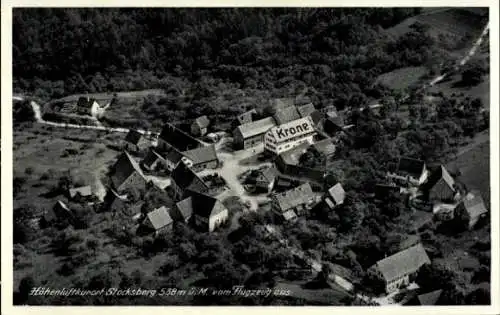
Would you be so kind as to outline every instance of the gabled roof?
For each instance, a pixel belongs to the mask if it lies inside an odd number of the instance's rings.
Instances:
[[[161,156],[165,159],[173,163],[178,163],[183,158],[183,154],[173,147],[172,147],[163,152]]]
[[[340,128],[344,127],[345,124],[343,115],[339,113],[335,112],[329,112],[327,115],[326,122],[324,123],[332,124]]]
[[[168,143],[175,148],[180,151],[185,151],[193,149],[201,146],[202,144],[196,139],[192,137],[188,134],[176,127],[170,124],[166,124],[163,128],[158,138],[161,139]]]
[[[210,146],[205,146],[191,150],[183,152],[183,155],[190,159],[193,163],[195,165],[204,163],[216,160],[218,159],[214,145],[208,145]]]
[[[295,212],[296,211],[290,210],[283,212],[282,214],[283,218],[288,221],[289,220],[291,220],[297,218],[297,216]]]
[[[309,116],[316,110],[313,104],[311,103],[307,103],[309,104],[302,105],[297,107],[297,110],[300,116],[303,117]]]
[[[238,119],[239,124],[245,124],[253,121],[253,115],[257,113],[255,109],[252,109],[248,111],[237,116],[237,121]]]
[[[328,190],[328,193],[330,197],[334,200],[336,204],[340,204],[344,202],[345,196],[346,195],[345,191],[340,183],[337,183]]]
[[[163,157],[157,152],[152,148],[149,148],[149,149],[146,154],[142,161],[141,160],[142,165],[149,167],[159,159],[163,159]]]
[[[417,297],[420,304],[421,305],[436,305],[436,304],[441,296],[443,290],[439,289],[439,290],[432,291],[427,293],[418,295],[418,297]]]
[[[117,188],[127,179],[135,172],[136,172],[143,176],[142,171],[137,163],[134,158],[132,158],[128,152],[124,151],[119,157],[113,167],[113,172],[111,178],[115,188]]]
[[[416,272],[422,265],[430,263],[430,260],[424,248],[421,243],[413,246],[388,257],[378,261],[375,265],[382,274],[386,282],[389,282],[402,276],[411,273]]]
[[[399,160],[398,169],[398,173],[401,173],[408,174],[414,177],[420,177],[422,173],[425,166],[425,162],[421,160],[411,158],[407,157],[401,157]]]
[[[314,125],[312,121],[311,117],[307,116],[306,117],[297,119],[295,120],[289,121],[285,123],[274,127],[267,132],[272,135],[278,142],[285,141],[289,139],[303,135],[309,134],[315,132]],[[282,131],[286,131],[289,129],[293,130],[294,133],[285,133]]]
[[[191,191],[190,194],[192,201],[193,213],[199,216],[207,218],[218,214],[228,209],[219,201],[215,198],[199,192],[195,191]]]
[[[91,186],[90,185],[86,185],[88,186],[84,186],[75,188],[70,188],[69,190],[69,194],[71,198],[73,198],[78,194],[83,197],[91,196],[92,194]]]
[[[264,181],[272,182],[275,179],[277,175],[277,171],[275,167],[273,166],[271,167],[266,169],[260,173],[257,180]]]
[[[471,218],[477,217],[485,213],[488,211],[480,194],[478,191],[474,191],[470,193],[469,193],[461,202],[463,206],[468,213]]]
[[[313,145],[312,143],[313,148],[320,153],[325,155],[328,156],[334,154],[336,150],[336,147],[331,138],[328,138],[314,143]]]
[[[277,202],[280,209],[283,212],[296,207],[299,205],[311,202],[313,201],[311,200],[314,196],[312,189],[309,183],[304,183],[304,184],[284,192],[274,194],[273,197]]]
[[[314,110],[310,115],[311,118],[315,125],[321,122],[325,117],[325,115],[321,112],[317,110]]]
[[[183,163],[179,163],[172,172],[171,177],[172,181],[183,190],[189,189],[195,191],[199,191],[204,192],[208,191],[209,187],[204,183],[202,179],[197,176],[192,170]]]
[[[455,182],[454,180],[443,165],[440,165],[435,171],[431,173],[431,175],[428,180],[427,184],[429,188],[433,188],[436,183],[442,179],[450,188],[453,191],[455,191]]]
[[[210,121],[206,115],[202,116],[201,116],[195,119],[194,123],[198,125],[200,129],[201,128],[207,128],[210,123]]]
[[[176,203],[176,206],[180,213],[184,221],[189,219],[192,216],[193,212],[193,200],[192,196],[190,196]]]
[[[139,142],[142,136],[142,134],[136,130],[132,129],[130,129],[125,138],[125,141],[132,144],[137,145]]]
[[[268,117],[262,119],[245,124],[241,125],[236,128],[242,134],[243,138],[249,138],[266,132],[273,127],[277,125],[273,117]]]
[[[285,108],[275,111],[277,112],[273,115],[278,125],[284,124],[298,119],[301,118],[297,109],[295,106],[290,106]]]
[[[295,104],[295,99],[293,98],[276,98],[270,100],[270,104],[273,109],[277,111],[290,106],[294,106]]]
[[[173,223],[173,221],[171,217],[170,216],[168,209],[164,206],[161,207],[156,209],[146,214],[149,221],[155,230],[158,230]]]
[[[66,213],[70,215],[72,215],[72,211],[69,208],[63,201],[59,200],[58,200],[55,205],[54,204],[53,210],[56,216],[60,216],[61,214]]]

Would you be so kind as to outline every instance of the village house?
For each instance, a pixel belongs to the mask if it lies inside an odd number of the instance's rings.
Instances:
[[[143,159],[141,160],[140,165],[142,169],[148,172],[157,172],[161,171],[162,167],[166,169],[166,162],[165,158],[152,147],[150,147],[146,153]]]
[[[206,115],[196,118],[190,127],[191,131],[191,133],[195,136],[202,136],[206,135],[208,131],[208,127],[210,123],[210,121]]]
[[[77,113],[81,115],[86,115],[91,116],[94,111],[95,113],[100,106],[98,102],[93,98],[85,97],[79,97],[76,108],[77,109]]]
[[[162,152],[167,150],[172,147],[181,152],[191,150],[202,146],[202,143],[188,134],[176,127],[171,124],[166,124],[162,129],[158,139],[157,151]]]
[[[311,148],[318,154],[324,157],[325,161],[327,161],[327,162],[332,160],[336,152],[336,145],[334,144],[334,140],[331,138],[327,138],[316,142],[311,145]]]
[[[345,191],[340,183],[337,183],[329,189],[328,189],[327,193],[325,197],[325,202],[331,210],[343,204],[345,199],[346,194]]]
[[[333,136],[340,132],[344,130],[345,124],[344,118],[342,114],[335,112],[330,112],[324,121],[324,124],[323,128],[325,132],[331,136]]]
[[[251,122],[254,120],[254,116],[258,115],[255,109],[252,109],[248,111],[241,114],[237,116],[236,121],[236,126],[241,125],[243,125]]]
[[[298,216],[304,215],[306,211],[310,210],[316,201],[315,196],[309,183],[304,183],[304,184],[286,191],[278,193],[274,193],[271,197],[271,203],[273,212],[277,215],[277,217],[286,221],[292,220]]]
[[[275,167],[274,166],[261,171],[259,171],[259,173],[257,177],[255,183],[256,190],[268,192],[272,191],[275,181],[277,175],[277,171]]]
[[[194,197],[190,196],[188,197],[183,199],[177,202],[171,210],[170,214],[174,221],[178,222],[182,222],[186,224],[190,224],[193,213],[193,198]]]
[[[426,166],[425,162],[421,160],[405,157],[400,157],[396,170],[388,173],[388,177],[396,180],[400,182],[409,183],[413,185],[418,186],[422,184],[427,180],[429,173]]]
[[[391,293],[410,284],[410,281],[416,274],[421,267],[426,264],[430,264],[430,260],[424,248],[420,242],[418,244],[396,253],[379,261],[368,269],[368,273],[376,276],[385,282],[385,288],[387,293]]]
[[[210,190],[209,186],[200,178],[196,174],[196,173],[185,164],[180,162],[173,171],[171,175],[171,186],[173,193],[173,197],[176,201],[183,199],[187,190],[195,191],[203,193],[208,193]]]
[[[439,301],[443,291],[442,289],[438,289],[433,291],[422,294],[415,295],[405,303],[402,305],[411,305],[415,306],[420,305],[424,306],[426,305],[430,306],[431,305],[436,305]]]
[[[128,151],[128,152],[139,153],[146,149],[148,144],[143,134],[136,130],[130,129],[126,136],[124,140],[123,139],[122,149]]]
[[[187,213],[192,212],[192,222],[194,226],[203,231],[208,232],[212,232],[228,220],[229,212],[227,208],[220,201],[215,198],[197,191],[189,191],[189,195],[192,201],[182,205],[187,207],[189,206],[193,207],[191,211],[184,211]]]
[[[436,170],[432,172],[425,184],[425,188],[428,193],[429,200],[433,202],[453,202],[457,196],[457,191],[454,180],[443,165],[441,165]]]
[[[113,188],[119,193],[128,189],[135,189],[144,190],[146,185],[146,180],[140,167],[136,161],[130,155],[126,150],[120,156],[112,168],[111,167],[110,177]]]
[[[87,186],[76,187],[70,188],[68,191],[68,196],[70,200],[79,201],[92,201],[93,197],[92,190],[90,185],[85,185]]]
[[[196,172],[198,172],[204,169],[213,169],[218,167],[219,163],[216,151],[214,145],[208,145],[210,146],[205,146],[184,152],[182,153],[183,157],[181,159],[187,166],[191,168]]]
[[[153,232],[156,236],[167,232],[172,230],[173,222],[174,222],[169,213],[169,209],[164,206],[160,206],[162,207],[157,208],[152,211],[147,213],[141,227],[144,230]]]
[[[311,116],[312,113],[316,111],[316,110],[313,104],[311,103],[306,103],[308,104],[301,105],[296,107],[299,114],[302,118],[304,117]]]
[[[278,173],[275,178],[273,186],[273,190],[277,192],[283,192],[294,188],[299,186],[300,185],[305,183],[305,181],[303,181],[287,177],[285,177]]]
[[[312,144],[314,141],[314,137],[316,133],[313,122],[309,116],[291,121],[272,128],[265,134],[265,150],[278,155],[295,147],[301,144],[306,143]]]
[[[234,129],[233,134],[233,144],[236,149],[245,149],[256,146],[264,142],[264,136],[267,131],[276,125],[275,119],[271,117],[267,117],[262,119],[245,124],[239,126]]]
[[[483,218],[485,217],[488,211],[481,196],[479,191],[472,191],[465,196],[455,209],[454,214],[457,219],[465,223],[465,226],[469,229],[473,229],[476,224]]]

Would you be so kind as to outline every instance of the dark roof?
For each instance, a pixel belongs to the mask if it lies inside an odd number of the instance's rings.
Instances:
[[[248,111],[237,116],[237,119],[239,124],[245,124],[253,121],[253,115],[255,115],[257,113],[255,109],[252,109]]]
[[[210,123],[210,121],[206,115],[202,116],[201,116],[195,119],[194,123],[198,125],[201,128],[207,128]]]
[[[208,145],[210,146],[205,146],[191,150],[183,152],[183,155],[190,159],[193,163],[195,165],[213,161],[218,159],[214,145]]]
[[[195,191],[199,191],[204,192],[208,191],[209,187],[204,183],[202,179],[197,176],[192,170],[183,163],[179,163],[173,171],[172,170],[171,178],[176,184],[178,186],[183,190],[189,189]]]
[[[274,194],[272,197],[276,200],[281,211],[284,212],[288,210],[296,207],[301,204],[313,202],[314,195],[311,187],[309,183],[304,183],[304,184],[289,190],[279,193]]]
[[[336,150],[336,147],[331,138],[328,138],[314,143],[313,145],[312,143],[313,148],[320,153],[325,155],[328,156],[334,154]]]
[[[159,136],[159,138],[165,141],[178,150],[182,152],[196,148],[202,145],[198,140],[192,137],[188,134],[174,126],[170,124],[166,124],[163,128]]]
[[[435,186],[437,182],[443,179],[445,183],[449,186],[452,191],[455,191],[455,182],[454,180],[443,165],[441,165],[434,171],[433,171],[429,177],[426,186],[430,189]]]
[[[137,145],[139,142],[142,136],[142,135],[139,131],[131,129],[130,129],[125,138],[125,141],[132,144]]]
[[[400,277],[417,271],[422,265],[430,263],[430,260],[424,248],[421,243],[413,246],[390,256],[378,261],[375,265],[382,274],[387,283]]]
[[[274,117],[278,125],[284,124],[301,118],[300,114],[295,106],[289,106],[287,107],[279,110],[278,109],[274,115]]]
[[[161,156],[161,155],[152,148],[151,149],[150,147],[145,156],[141,162],[143,166],[145,166],[149,167],[159,159],[163,158]]]
[[[181,219],[185,220],[189,219],[192,215],[193,211],[193,200],[192,196],[190,196],[176,203],[176,206],[180,213],[183,218]]]
[[[423,294],[418,295],[418,297],[417,297],[420,304],[421,305],[436,305],[442,293],[442,291],[441,289]]]
[[[321,112],[317,110],[314,110],[310,115],[315,125],[321,122],[325,117],[325,115]]]
[[[91,186],[90,185],[86,185],[88,186],[84,186],[75,188],[70,188],[69,190],[69,194],[71,198],[73,198],[78,194],[83,197],[91,196],[92,194]]]
[[[273,117],[268,117],[262,119],[241,125],[236,128],[242,135],[244,139],[249,138],[266,132],[273,127],[277,125]]]
[[[147,218],[155,230],[158,230],[173,223],[173,221],[170,215],[168,210],[169,209],[164,206],[160,206],[162,207],[155,209],[147,214]]]
[[[407,157],[401,157],[399,160],[398,169],[398,173],[403,173],[408,174],[414,177],[420,177],[422,173],[425,163],[424,161]]]
[[[215,198],[199,192],[191,191],[190,194],[192,200],[191,204],[193,208],[192,212],[197,215],[208,218],[209,217],[217,214],[228,209],[219,201]]]
[[[68,215],[72,216],[73,213],[72,212],[69,208],[63,201],[59,200],[58,200],[54,206],[53,209],[54,214],[59,217],[61,216]]]
[[[344,122],[344,116],[343,118],[342,114],[336,113],[331,115],[326,115],[329,117],[326,117],[325,124],[326,126],[331,127],[340,128],[340,129],[344,127],[345,123]]]
[[[183,154],[173,147],[172,147],[163,152],[161,156],[167,160],[173,163],[178,163],[183,158]]]
[[[260,173],[257,179],[257,180],[262,181],[272,182],[276,177],[277,175],[277,171],[275,167],[273,166],[269,168],[268,168],[261,172]]]
[[[113,183],[115,188],[117,188],[127,179],[135,172],[136,172],[143,176],[143,174],[140,168],[135,159],[130,156],[125,150],[118,158],[116,162],[113,167],[113,172],[111,175],[111,179]]]
[[[297,107],[297,111],[298,111],[301,117],[309,116],[310,115],[316,110],[313,104],[311,103],[307,103],[309,104],[302,105]]]
[[[483,200],[479,192],[478,191],[474,191],[470,193],[462,200],[462,202],[461,203],[471,218],[477,217],[485,213],[487,213],[487,208],[486,208]]]

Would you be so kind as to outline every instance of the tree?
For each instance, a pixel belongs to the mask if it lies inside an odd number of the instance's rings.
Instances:
[[[421,267],[417,274],[415,281],[422,289],[424,291],[429,291],[441,289],[453,288],[455,287],[456,277],[457,277],[455,273],[441,265],[434,263],[430,263],[432,264],[427,264]]]
[[[478,84],[483,81],[482,80],[483,75],[487,73],[487,72],[482,65],[477,62],[473,62],[475,63],[470,63],[468,66],[462,73],[461,81],[464,85],[469,86],[473,86]]]
[[[491,303],[491,297],[490,290],[489,290],[485,288],[478,288],[467,295],[465,299],[465,304],[470,305],[490,305]]]

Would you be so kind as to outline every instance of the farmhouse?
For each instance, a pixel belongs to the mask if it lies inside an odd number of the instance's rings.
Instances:
[[[174,126],[170,124],[166,124],[163,128],[159,136],[157,150],[161,152],[162,151],[166,151],[172,147],[176,149],[181,152],[197,148],[203,145],[196,139],[192,137],[188,134]]]
[[[137,189],[145,189],[146,181],[142,172],[137,162],[131,157],[127,151],[124,151],[119,157],[117,161],[112,168],[110,176],[113,187],[119,193],[130,188]]]
[[[194,121],[191,125],[191,134],[192,134],[196,136],[203,136],[207,134],[208,128],[210,121],[206,115],[196,118]]]
[[[345,191],[340,183],[338,183],[329,189],[328,190],[325,198],[325,202],[331,210],[338,206],[343,204],[345,199],[345,195],[346,195]]]
[[[390,256],[379,261],[368,269],[368,273],[380,277],[385,283],[386,292],[389,293],[396,291],[401,287],[407,286],[410,282],[410,277],[413,277],[424,264],[429,264],[430,260],[424,248],[420,242],[418,244]]]
[[[171,230],[173,225],[173,221],[169,213],[169,209],[164,206],[160,207],[152,211],[147,213],[145,220],[143,222],[143,227],[147,230],[153,231],[157,235],[164,233]]]
[[[96,110],[100,107],[98,103],[94,98],[84,97],[80,97],[77,102],[77,113],[81,115],[87,115],[91,116],[93,112],[98,111]]]
[[[456,195],[457,191],[454,180],[442,164],[437,170],[433,171],[425,185],[428,192],[428,196],[430,201],[436,202],[440,201],[451,202],[453,201]]]
[[[400,181],[406,182],[417,186],[423,184],[427,180],[429,172],[424,161],[411,158],[407,157],[400,157],[396,171],[392,173],[388,173],[388,177],[396,179]]]
[[[173,198],[180,201],[188,190],[200,192],[205,193],[209,193],[209,187],[202,179],[198,177],[194,171],[190,169],[187,165],[183,163],[179,163],[172,173],[171,178],[171,185],[174,194]]]
[[[210,146],[205,146],[191,150],[183,152],[182,155],[183,155],[182,160],[187,166],[191,168],[196,172],[198,172],[204,169],[213,169],[218,167],[219,162],[216,151],[214,145],[208,145]]]
[[[314,135],[316,134],[311,117],[304,117],[272,128],[265,134],[265,150],[278,155],[299,145],[305,143],[312,144]]]
[[[123,142],[122,148],[123,150],[127,150],[129,152],[139,153],[140,152],[147,147],[147,142],[144,137],[143,134],[136,130],[130,129],[125,138]]]
[[[111,212],[115,214],[121,214],[127,217],[135,217],[141,213],[141,208],[143,203],[134,203],[128,195],[122,194],[117,193],[114,189],[108,189],[107,193],[104,199],[103,205],[102,206],[102,210]]]
[[[217,199],[208,195],[195,191],[190,191],[189,194],[191,199],[190,203],[185,204],[185,206],[191,206],[192,220],[194,226],[203,231],[212,232],[227,221],[229,213],[227,208]]]
[[[305,183],[299,186],[283,192],[273,194],[271,198],[271,202],[273,211],[279,218],[286,220],[290,220],[298,216],[305,214],[305,212],[312,208],[315,202],[315,196],[309,183]]]
[[[301,117],[295,105],[292,106],[289,106],[282,109],[277,110],[274,114],[273,116],[275,119],[277,124],[280,125],[299,119]]]
[[[270,99],[269,104],[271,108],[272,108],[274,112],[281,110],[285,108],[290,107],[295,105],[295,98],[289,98],[291,97],[287,98],[280,98]]]
[[[69,199],[76,200],[88,200],[92,199],[92,190],[90,184],[86,186],[76,187],[68,189],[68,193]]]
[[[193,198],[194,197],[190,196],[176,203],[174,207],[171,210],[171,217],[172,217],[174,221],[179,222],[189,223],[191,219],[193,212]]]
[[[481,196],[479,191],[472,191],[459,203],[455,209],[455,217],[465,223],[468,229],[472,229],[479,221],[481,219],[485,217],[488,211]]]
[[[258,176],[257,176],[255,184],[257,189],[269,192],[273,189],[274,183],[277,175],[277,171],[273,166],[262,171],[260,171]]]
[[[256,121],[241,125],[235,128],[233,132],[234,144],[235,148],[240,149],[244,149],[259,145],[264,142],[264,136],[267,131],[276,125],[274,118],[270,117],[262,119]]]

